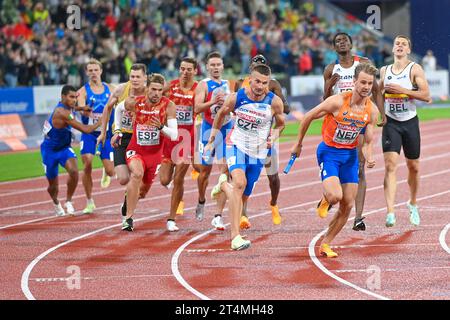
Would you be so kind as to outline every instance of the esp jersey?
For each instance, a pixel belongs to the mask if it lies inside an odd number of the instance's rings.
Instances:
[[[354,61],[353,64],[350,68],[345,68],[340,64],[338,60],[336,60],[332,73],[333,74],[337,73],[340,77],[333,88],[334,95],[353,90],[354,86],[353,79],[356,67],[360,64],[360,56],[353,56]]]
[[[59,102],[47,120],[45,120],[43,127],[43,131],[44,137],[43,146],[50,149],[55,151],[63,149],[70,146],[72,137],[71,126],[66,126],[68,127],[58,129],[53,127],[53,114],[57,108],[61,108],[68,109],[65,105]]]
[[[251,157],[259,159],[263,159],[267,157],[267,140],[270,133],[272,122],[272,108],[271,106],[274,95],[271,91],[268,93],[262,101],[253,101],[246,95],[244,87],[237,91],[236,102],[234,111],[235,115],[235,124],[230,139],[233,144],[240,150]]]
[[[353,149],[357,147],[358,141],[357,139],[362,129],[366,127],[371,121],[371,114],[372,102],[368,98],[362,111],[352,110],[351,105],[352,92],[347,92],[342,94],[344,102],[336,117],[332,114],[326,114],[322,127],[322,138],[326,145],[342,149]]]
[[[100,94],[94,93],[88,82],[84,85],[86,92],[86,105],[91,107],[92,111],[89,117],[82,115],[81,118],[82,123],[86,125],[91,125],[97,123],[101,119],[104,107],[107,103],[111,94],[109,87],[103,81],[102,83],[104,91]],[[108,125],[108,129],[111,129],[114,122],[114,113],[112,113]],[[101,128],[99,126],[92,134],[98,136],[100,133]],[[110,132],[110,130],[107,131]]]
[[[133,125],[133,134],[128,149],[144,153],[155,153],[162,152],[162,149],[164,140],[164,136],[158,128],[149,124],[150,119],[153,117],[159,117],[159,120],[163,125],[166,121],[166,109],[171,100],[163,96],[159,102],[155,107],[150,104],[145,96],[136,97],[135,112],[135,117]]]
[[[217,94],[221,92],[225,95],[225,99],[231,93],[229,83],[227,80],[222,80],[220,84],[211,79],[209,78],[203,80],[207,86],[207,95],[205,101],[206,102],[213,100],[217,95]],[[208,123],[212,125],[214,121],[215,117],[221,106],[215,104],[210,107],[204,112],[204,118]],[[231,119],[231,115],[226,115],[223,124],[227,124]]]
[[[196,81],[193,85],[189,90],[183,90],[180,83],[179,78],[170,82],[168,94],[169,94],[169,99],[175,103],[176,107],[176,113],[177,123],[180,128],[189,129],[193,127],[195,123],[194,104],[194,98],[195,90],[198,84]]]
[[[416,109],[416,105],[413,98],[412,100],[408,95],[402,94],[393,94],[385,93],[385,114],[391,118],[400,121],[405,121],[409,120],[413,118],[417,115]],[[399,74],[394,74],[392,70],[393,65],[389,65],[386,69],[384,80],[384,85],[393,84],[401,85],[400,86],[409,90],[413,90],[416,89],[412,82],[410,78],[411,70],[414,65],[414,62],[410,62],[406,68]]]

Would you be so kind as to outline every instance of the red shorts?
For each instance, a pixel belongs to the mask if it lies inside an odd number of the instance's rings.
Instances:
[[[178,129],[178,134],[179,136],[177,141],[172,141],[169,139],[165,139],[164,143],[163,152],[163,162],[171,161],[173,163],[177,164],[182,162],[186,162],[190,163],[194,156],[195,146],[195,135],[194,137],[195,127],[193,126],[189,128],[182,127]]]
[[[144,174],[142,180],[144,184],[151,185],[157,173],[158,168],[162,160],[161,153],[146,154],[137,152],[132,150],[127,150],[126,157],[127,165],[129,165],[131,161],[135,159],[139,160],[142,164],[144,170]]]

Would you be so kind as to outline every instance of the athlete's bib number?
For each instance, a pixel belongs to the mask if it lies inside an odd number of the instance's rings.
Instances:
[[[89,118],[89,124],[95,125],[95,124],[99,122],[102,116],[102,113],[92,113],[90,117]],[[101,131],[100,127],[95,130],[96,131],[100,132]]]
[[[52,128],[52,127],[48,121],[49,120],[45,120],[43,127],[43,134],[46,135],[49,133]]]
[[[122,123],[122,129],[125,130],[131,131],[132,129],[132,118],[131,114],[127,111],[126,110],[123,114],[122,120],[121,125]]]
[[[177,119],[177,123],[180,125],[192,125],[193,123],[193,107],[191,106],[177,106],[176,115]]]
[[[336,127],[334,138],[333,136],[333,141],[340,144],[348,145],[354,143],[354,142],[358,136],[361,129],[355,126],[353,126],[338,124],[337,129]]]
[[[156,128],[152,126],[144,125],[137,124],[136,128],[137,138],[137,144],[141,146],[152,146],[159,145],[160,143],[160,131]]]

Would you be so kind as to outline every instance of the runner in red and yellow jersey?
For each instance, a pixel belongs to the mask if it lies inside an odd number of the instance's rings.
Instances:
[[[162,159],[164,141],[166,140],[165,135],[173,141],[177,139],[176,105],[167,98],[162,96],[165,80],[163,76],[158,74],[153,74],[149,80],[149,85],[146,97],[128,98],[125,102],[125,107],[127,111],[134,113],[133,132],[132,136],[126,151],[126,159],[130,172],[130,180],[127,186],[127,215],[122,227],[122,230],[133,231],[133,221],[132,217],[138,201],[139,186],[141,182],[149,187],[152,183]]]
[[[319,145],[317,151],[317,157],[322,179],[323,197],[319,203],[317,210],[318,215],[322,218],[326,217],[331,206],[339,202],[339,208],[329,225],[329,229],[322,242],[319,253],[328,257],[337,257],[337,253],[331,250],[329,245],[346,223],[353,205],[356,196],[358,185],[358,154],[357,150],[359,133],[365,128],[365,137],[362,152],[367,162],[367,167],[372,168],[375,164],[372,153],[373,130],[378,118],[378,110],[370,99],[370,95],[377,71],[375,67],[368,63],[361,63],[356,67],[354,77],[354,88],[351,92],[347,92],[330,97],[307,113],[300,127],[298,141],[290,151],[298,156],[301,154],[302,142],[312,120],[325,117],[322,128],[323,141]]]
[[[178,139],[175,141],[166,141],[164,145],[163,156],[163,160],[160,171],[160,180],[162,185],[167,186],[171,182],[173,176],[173,186],[169,219],[175,221],[176,214],[183,214],[184,204],[182,200],[184,191],[184,179],[190,164],[194,165],[193,161],[195,144],[195,125],[194,98],[195,90],[198,84],[194,78],[197,73],[197,60],[187,57],[182,59],[179,70],[179,78],[171,81],[165,90],[165,94],[169,99],[175,103],[178,128]],[[177,231],[178,229],[175,224],[171,224],[173,228],[168,231]]]

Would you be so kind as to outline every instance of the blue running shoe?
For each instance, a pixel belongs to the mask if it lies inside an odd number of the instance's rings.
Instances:
[[[395,214],[393,213],[388,213],[386,217],[386,227],[393,227],[395,225],[396,221]]]
[[[410,222],[415,226],[421,225],[420,224],[420,217],[418,207],[417,205],[412,205],[409,200],[407,203],[407,204],[410,214]]]

